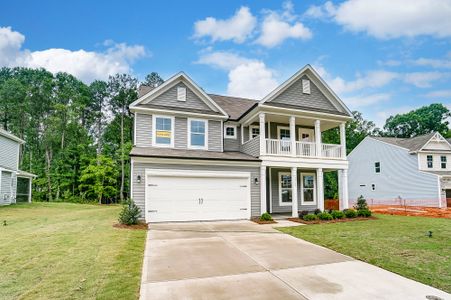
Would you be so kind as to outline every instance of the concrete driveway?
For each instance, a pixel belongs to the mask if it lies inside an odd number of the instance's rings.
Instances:
[[[232,222],[208,222],[152,224],[148,233],[144,262],[141,289],[141,299],[321,299],[451,299],[450,295],[441,291],[330,250],[281,233],[269,225],[260,225],[247,221],[236,221]]]

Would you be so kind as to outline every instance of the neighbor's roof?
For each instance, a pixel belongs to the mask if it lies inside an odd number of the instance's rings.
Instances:
[[[37,175],[24,171],[20,170],[17,172],[17,176],[20,177],[36,178],[37,176]]]
[[[387,143],[395,145],[400,147],[405,148],[412,152],[418,151],[434,136],[435,132],[411,138],[404,138],[382,137],[371,137],[374,139]]]
[[[243,161],[261,161],[257,158],[240,152],[224,152],[212,151],[196,150],[174,149],[163,148],[147,147],[133,147],[130,153],[130,156],[150,157],[161,158],[169,158],[190,159],[213,160],[220,160]]]
[[[0,128],[0,135],[8,138],[21,144],[25,143],[25,141],[16,136],[9,132]]]
[[[218,104],[229,116],[231,120],[237,120],[250,109],[254,107],[254,106],[258,104],[258,100],[236,97],[225,96],[212,94],[208,94],[212,100]]]

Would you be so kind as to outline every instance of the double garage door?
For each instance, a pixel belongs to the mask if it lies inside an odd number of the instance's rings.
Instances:
[[[247,172],[236,172],[180,170],[146,170],[146,222],[182,221],[247,219],[250,218],[250,174]]]

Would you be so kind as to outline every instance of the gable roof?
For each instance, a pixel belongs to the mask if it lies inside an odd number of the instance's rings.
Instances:
[[[16,136],[9,132],[0,128],[0,135],[17,142],[20,144],[24,144],[25,142],[25,141]]]
[[[243,98],[226,96],[211,94],[208,95],[227,112],[230,118],[230,120],[234,121],[238,120],[241,116],[258,104],[258,100]]]
[[[321,77],[313,68],[311,65],[307,64],[307,65],[297,72],[291,77],[282,84],[280,85],[260,101],[260,104],[267,104],[280,95],[289,88],[296,82],[301,79],[304,75],[308,75],[309,79],[314,83],[329,101],[336,107],[338,112],[342,112],[351,117],[353,116],[351,111],[327,84]]]
[[[434,132],[418,136],[411,138],[405,138],[383,137],[378,137],[372,136],[371,138],[387,143],[395,145],[404,148],[408,149],[411,152],[416,152],[422,149],[431,139],[431,138],[437,133]]]

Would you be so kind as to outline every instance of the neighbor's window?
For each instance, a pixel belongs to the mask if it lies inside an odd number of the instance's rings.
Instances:
[[[190,120],[189,126],[190,134],[190,147],[195,148],[206,148],[206,136],[207,128],[206,121],[204,120]]]
[[[236,139],[236,126],[232,125],[228,125],[224,127],[224,134],[225,138],[231,138]]]
[[[286,204],[291,204],[292,200],[292,187],[291,174],[289,173],[279,173],[279,192],[281,205]]]
[[[251,126],[250,129],[250,133],[251,139],[252,139],[259,135],[260,134],[260,130],[259,126]]]
[[[375,191],[376,186],[374,185],[376,184],[372,184],[371,187],[372,191]]]
[[[433,168],[433,156],[431,155],[427,155],[427,167],[429,168]]]
[[[155,144],[158,145],[167,146],[171,146],[173,141],[172,142],[172,137],[173,119],[169,117],[155,117]]]
[[[381,171],[381,169],[380,162],[375,162],[375,171],[376,173],[380,173]]]
[[[446,169],[447,167],[447,156],[441,156],[441,167],[442,169]]]

